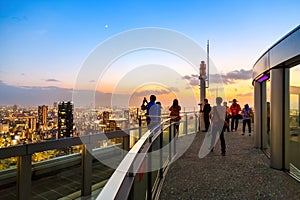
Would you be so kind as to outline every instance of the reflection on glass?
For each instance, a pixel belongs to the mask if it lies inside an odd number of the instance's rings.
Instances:
[[[267,139],[268,137],[267,142],[267,146],[268,144],[267,148],[269,149],[270,145],[270,102],[267,102]]]
[[[266,107],[265,112],[266,112],[264,121],[266,122],[266,128],[264,129],[263,136],[263,147],[268,156],[269,154],[270,156],[270,136],[271,132],[270,125],[270,117],[271,105],[270,101],[271,97],[270,86],[270,80],[266,81]]]
[[[287,143],[286,150],[289,154],[290,172],[294,175],[300,177],[300,127],[299,114],[300,116],[299,110],[300,112],[300,78],[299,80],[300,72],[300,65],[298,65],[290,69],[290,100],[289,121],[290,131],[286,134],[288,134],[289,142]]]

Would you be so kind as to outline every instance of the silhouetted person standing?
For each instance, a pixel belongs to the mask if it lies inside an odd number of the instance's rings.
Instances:
[[[237,131],[239,118],[240,118],[240,114],[239,114],[241,110],[241,108],[239,104],[237,104],[237,100],[235,99],[233,99],[233,102],[231,106],[230,107],[232,119],[231,120],[231,131],[235,130],[236,131]]]
[[[217,97],[216,99],[216,103],[217,105],[213,107],[212,112],[212,138],[210,148],[212,152],[214,147],[218,139],[219,136],[220,138],[221,146],[221,150],[222,156],[225,156],[226,151],[226,147],[224,133],[224,122],[226,114],[226,107],[221,105],[222,101],[223,101],[221,97]]]
[[[243,110],[242,109],[243,121],[243,129],[242,127],[243,132],[242,135],[246,134],[245,133],[245,129],[247,123],[249,134],[250,137],[251,135],[251,119],[253,116],[253,112],[251,108],[250,108],[248,104],[245,104]]]
[[[231,115],[231,111],[229,107],[227,106],[227,102],[223,102],[223,106],[226,107],[226,115],[225,120],[228,124],[228,126],[226,127],[224,127],[224,133],[225,131],[230,132],[229,127],[229,123]]]
[[[170,113],[171,123],[174,122],[175,122],[176,133],[178,134],[179,132],[179,128],[181,116],[180,115],[181,105],[180,107],[177,99],[174,99],[173,102],[172,106],[169,109]]]
[[[211,107],[209,103],[208,104],[208,99],[204,99],[204,102],[203,109],[200,111],[203,112],[203,116],[205,125],[205,130],[202,131],[207,132],[209,128],[210,124],[210,119],[209,115],[211,111]]]
[[[156,123],[152,120],[154,120],[154,116],[152,116],[156,114],[155,110],[156,111],[155,105],[156,97],[155,95],[151,95],[150,98],[150,102],[147,103],[146,112],[146,117],[147,125],[150,129],[152,126],[152,124]]]

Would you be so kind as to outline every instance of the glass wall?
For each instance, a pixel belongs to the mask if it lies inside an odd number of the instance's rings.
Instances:
[[[286,151],[288,152],[290,172],[291,173],[299,178],[300,178],[300,78],[299,80],[300,74],[300,65],[296,65],[295,67],[291,68],[290,69],[290,91],[289,120],[289,125],[290,129],[286,138],[288,138],[288,142],[286,147]]]

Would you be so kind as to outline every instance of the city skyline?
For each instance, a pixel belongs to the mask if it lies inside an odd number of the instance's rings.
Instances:
[[[0,56],[0,89],[1,95],[0,104],[49,105],[56,101],[65,101],[72,100],[72,90],[81,67],[90,54],[101,44],[108,39],[125,31],[147,27],[155,27],[173,30],[189,37],[205,50],[207,40],[210,40],[210,57],[218,71],[211,73],[211,81],[217,74],[222,77],[225,90],[224,99],[228,101],[235,97],[239,99],[241,104],[248,103],[252,104],[253,91],[251,87],[252,67],[258,58],[274,43],[299,24],[300,15],[298,10],[300,3],[296,1],[253,1],[249,2],[237,1],[217,1],[213,2],[201,1],[178,2],[174,3],[170,1],[158,2],[132,1],[128,2],[120,1],[107,2],[89,1],[41,1],[1,1],[0,32]],[[137,96],[129,86],[124,84],[117,94],[115,90],[117,84],[126,76],[126,71],[122,73],[119,69],[146,63],[153,64],[153,60],[157,63],[161,63],[169,56],[164,53],[142,51],[141,55],[137,52],[119,59],[114,70],[110,72],[113,76],[108,75],[100,80],[90,80],[98,83],[103,82],[97,89],[96,94],[109,101],[111,94],[123,96]],[[168,57],[172,59],[167,66],[172,66],[194,91],[196,100],[198,96],[197,72],[180,70],[185,64],[178,59],[173,57]],[[164,92],[163,88],[158,89],[145,87],[145,91],[155,93]],[[214,103],[210,93],[218,94],[219,88],[212,88],[207,97]],[[171,88],[175,96],[179,89]],[[142,94],[147,95],[141,91],[143,87],[141,86],[138,91]],[[141,58],[143,62],[136,62]],[[142,95],[137,97],[143,99]]]

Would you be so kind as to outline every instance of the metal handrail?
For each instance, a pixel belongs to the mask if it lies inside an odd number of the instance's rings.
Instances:
[[[117,130],[117,131],[110,132],[100,133],[89,135],[80,136],[76,137],[72,137],[55,140],[42,141],[42,142],[26,144],[22,145],[18,145],[5,148],[0,148],[0,159],[3,159],[18,156],[31,155],[37,152],[41,152],[43,151],[56,149],[85,144],[93,144],[95,141],[111,139],[122,137],[127,137],[128,135],[127,133],[121,130]]]
[[[159,126],[158,126],[152,130],[148,130],[138,141],[131,149],[122,161],[102,190],[97,199],[127,199],[130,194],[131,189],[135,174],[133,174],[133,165],[137,172],[141,166],[142,160],[146,157],[145,153],[147,153],[151,147],[153,143],[153,141],[157,138],[162,134],[164,130],[171,127],[175,123],[164,126],[165,123],[170,121],[170,118],[162,121]],[[126,178],[129,178],[129,187],[124,189],[121,188],[124,183]],[[143,154],[139,154],[142,150]],[[158,128],[163,126],[163,129]],[[134,164],[135,161],[138,164]]]

